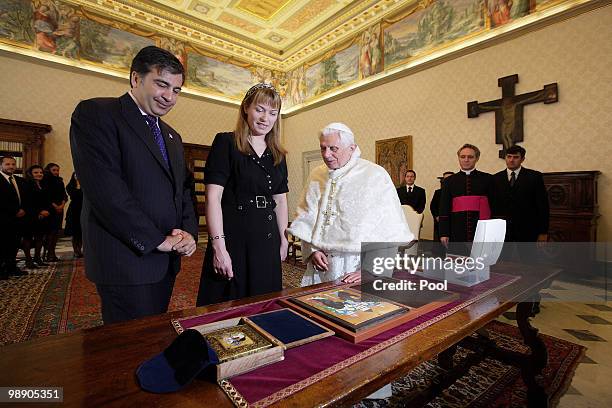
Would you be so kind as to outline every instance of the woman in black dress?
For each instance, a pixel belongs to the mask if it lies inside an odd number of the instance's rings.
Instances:
[[[80,219],[83,201],[83,195],[78,178],[73,171],[70,181],[66,187],[67,192],[70,197],[70,203],[66,215],[66,223],[64,231],[64,236],[72,236],[72,243],[74,255],[75,258],[83,258],[82,247],[82,233]]]
[[[47,190],[43,187],[41,182],[43,178],[44,172],[42,167],[38,165],[33,165],[26,170],[26,179],[28,182],[28,193],[25,200],[26,212],[26,219],[24,225],[24,232],[22,245],[26,260],[26,267],[29,269],[48,266],[41,258],[41,253],[43,238],[49,231],[49,217],[53,210],[50,197]],[[31,249],[34,245],[34,258],[31,257]]]
[[[45,174],[42,182],[43,186],[48,192],[50,196],[53,209],[49,217],[50,229],[46,237],[46,241],[45,245],[46,251],[46,261],[51,262],[57,262],[59,260],[55,253],[59,232],[62,226],[64,206],[67,201],[67,197],[63,180],[59,175],[60,171],[60,166],[55,163],[48,163],[45,167]]]
[[[286,151],[280,144],[280,120],[281,98],[271,85],[259,83],[248,90],[241,104],[236,131],[216,134],[205,166],[206,201],[206,217],[209,236],[209,243],[206,250],[197,303],[198,306],[282,290],[282,274],[281,263],[286,257],[288,244],[285,232],[288,220],[286,194],[288,190],[287,183]]]

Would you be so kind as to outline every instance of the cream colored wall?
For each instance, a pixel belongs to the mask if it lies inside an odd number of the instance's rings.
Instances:
[[[45,161],[60,163],[62,175],[66,182],[73,170],[69,141],[70,117],[79,100],[104,96],[120,96],[130,88],[127,79],[116,78],[33,59],[0,52],[0,71],[3,75],[2,86],[2,99],[0,103],[0,117],[9,119],[50,124],[53,128],[45,143]],[[208,102],[190,95],[183,94],[179,98],[178,103],[164,119],[181,134],[184,142],[204,144],[211,144],[214,136],[217,132],[231,130],[235,125],[236,108]]]
[[[466,142],[476,144],[483,152],[477,168],[491,173],[504,169],[504,162],[497,158],[500,146],[494,143],[494,113],[488,113],[474,119],[467,119],[466,103],[473,100],[484,101],[500,98],[502,89],[497,87],[497,78],[517,73],[520,81],[516,89],[518,94],[540,89],[545,84],[557,82],[559,87],[559,103],[549,105],[537,104],[526,106],[524,114],[524,147],[528,150],[524,166],[543,171],[599,170],[603,173],[599,180],[599,202],[602,215],[599,225],[599,241],[612,240],[612,223],[609,216],[612,205],[612,169],[610,132],[612,122],[612,6],[608,6],[434,67],[285,119],[284,128],[290,151],[288,161],[290,182],[289,209],[295,209],[302,187],[302,152],[318,149],[317,130],[332,121],[342,121],[353,129],[365,159],[375,160],[375,140],[413,135],[414,167],[418,175],[416,182],[427,190],[428,200],[422,237],[432,238],[432,218],[428,208],[430,199],[438,185],[436,177],[445,170],[457,170],[456,149]]]

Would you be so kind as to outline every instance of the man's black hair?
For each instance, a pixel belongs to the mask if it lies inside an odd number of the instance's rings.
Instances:
[[[521,146],[517,145],[513,145],[506,150],[506,154],[520,154],[521,158],[525,158],[526,152],[526,150]]]
[[[132,88],[132,72],[137,72],[140,76],[144,76],[150,72],[155,68],[158,72],[167,71],[173,74],[181,74],[184,82],[185,80],[185,71],[183,66],[176,56],[170,52],[161,48],[154,46],[148,46],[141,49],[133,60],[130,69],[130,85]]]

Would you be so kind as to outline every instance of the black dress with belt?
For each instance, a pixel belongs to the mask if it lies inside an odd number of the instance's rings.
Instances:
[[[231,258],[234,278],[229,281],[215,273],[213,266],[213,252],[211,243],[207,246],[200,283],[197,306],[278,291],[282,289],[282,273],[280,257],[280,237],[275,213],[273,195],[286,193],[288,191],[286,163],[284,159],[275,167],[273,156],[268,148],[260,157],[253,153],[246,155],[240,152],[235,145],[233,133],[218,133],[215,138],[206,163],[204,184],[216,184],[224,187],[221,203],[226,248]]]

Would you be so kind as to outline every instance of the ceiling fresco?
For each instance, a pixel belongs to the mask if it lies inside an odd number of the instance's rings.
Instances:
[[[242,95],[251,84],[262,81],[273,83],[279,90],[284,100],[284,112],[290,112],[371,83],[423,63],[516,32],[609,3],[603,0],[270,0],[0,0],[0,49],[119,76],[126,76],[132,56],[143,46],[154,44],[172,51],[187,68],[186,91],[212,99],[239,104]]]

